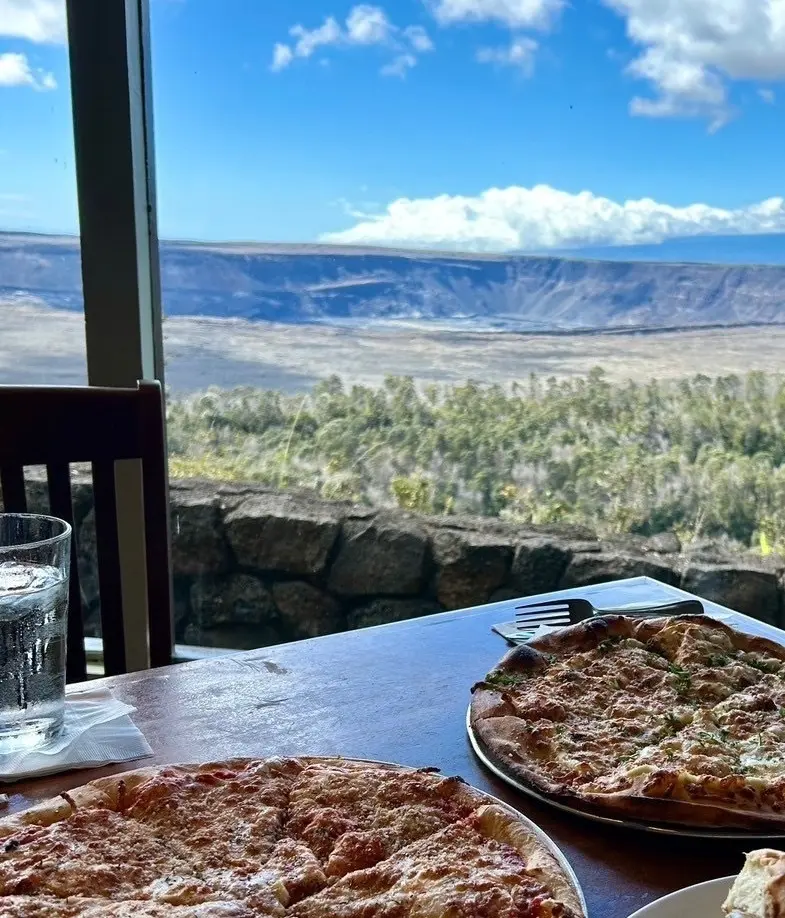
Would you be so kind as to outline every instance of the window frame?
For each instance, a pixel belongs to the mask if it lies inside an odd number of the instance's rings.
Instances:
[[[126,387],[151,378],[165,384],[153,129],[149,0],[66,0],[74,141],[80,236],[88,381],[90,385]],[[117,463],[116,476],[127,670],[132,671],[148,668],[146,581],[141,471],[136,462]]]

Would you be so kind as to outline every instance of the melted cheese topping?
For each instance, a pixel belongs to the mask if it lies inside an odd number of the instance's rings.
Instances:
[[[495,688],[514,710],[519,726],[515,734],[528,763],[550,782],[583,794],[613,794],[633,788],[647,796],[694,800],[714,799],[740,807],[785,812],[785,662],[765,652],[748,652],[735,646],[733,634],[701,626],[693,621],[673,619],[645,644],[634,638],[609,638],[597,647],[550,659],[546,668],[529,674],[498,670],[490,675],[485,688]]]
[[[364,770],[349,771],[339,766],[314,765],[306,768],[295,782],[289,801],[287,831],[292,837],[304,839],[317,855],[325,860],[327,872],[334,876],[370,866],[406,845],[436,832],[445,826],[469,815],[477,802],[463,794],[460,782],[421,772],[400,773],[378,770],[374,781],[370,783]]]
[[[447,916],[470,916],[476,918],[555,918],[572,914],[562,904],[555,901],[546,887],[527,872],[525,861],[512,849],[480,834],[476,820],[470,817],[400,851],[372,869],[352,873],[317,895],[306,900],[291,911],[296,918],[333,918],[337,915],[353,918],[372,916],[422,918],[443,918]]]

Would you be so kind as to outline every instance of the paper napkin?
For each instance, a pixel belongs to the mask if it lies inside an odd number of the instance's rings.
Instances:
[[[127,761],[152,755],[152,749],[129,715],[135,711],[134,707],[119,701],[106,689],[86,690],[66,694],[64,727],[61,735],[46,745],[33,749],[0,755],[0,782],[8,783],[74,769],[96,767],[102,765]]]

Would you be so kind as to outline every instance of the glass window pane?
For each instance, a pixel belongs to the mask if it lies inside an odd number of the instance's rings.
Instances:
[[[41,0],[32,4],[9,1],[0,3],[0,308],[3,332],[0,336],[0,383],[35,384],[79,384],[87,382],[70,87],[64,0]]]
[[[644,572],[765,615],[780,603],[772,554],[785,549],[782,353],[785,297],[785,206],[781,194],[783,50],[758,3],[746,4],[731,32],[709,2],[689,25],[642,11],[645,4],[410,0],[388,5],[299,0],[284,4],[231,4],[231,16],[197,0],[186,4],[153,3],[153,44],[172,484],[177,544],[178,637],[185,642],[250,646]],[[752,593],[729,589],[728,565],[764,567],[768,586]],[[742,35],[769,54],[754,63]]]

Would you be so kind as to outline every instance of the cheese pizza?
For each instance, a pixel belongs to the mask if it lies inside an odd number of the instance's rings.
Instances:
[[[469,721],[476,740],[493,764],[518,782],[555,800],[596,814],[667,823],[785,832],[785,648],[768,640],[744,634],[716,620],[700,615],[644,620],[621,616],[600,617],[551,633],[512,650],[473,690]]]
[[[95,781],[29,810],[0,820],[0,917],[7,918],[258,918],[263,915],[307,918],[426,918],[470,915],[479,918],[585,918],[578,893],[553,853],[518,815],[455,778],[444,778],[431,769],[418,770],[342,759],[291,758],[143,769]]]

